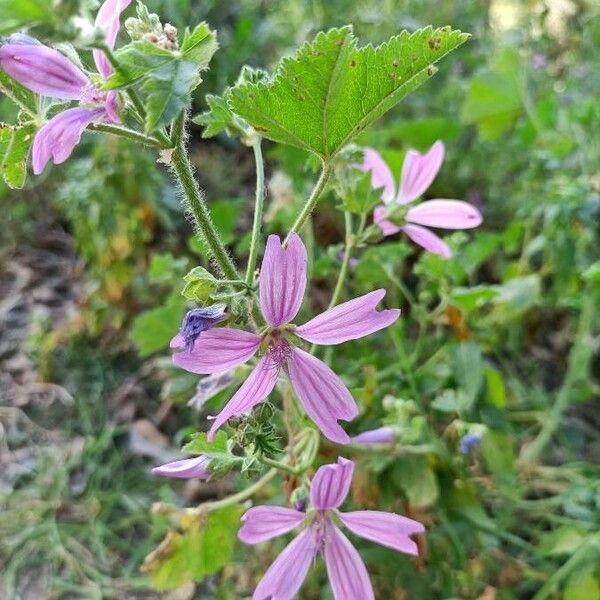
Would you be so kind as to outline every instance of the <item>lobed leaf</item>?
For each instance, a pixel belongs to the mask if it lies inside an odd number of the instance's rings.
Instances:
[[[359,48],[350,26],[319,33],[312,42],[304,44],[293,58],[283,58],[271,80],[254,83],[243,83],[232,87],[230,98],[232,108],[262,135],[277,142],[296,146],[315,153],[324,158],[331,157],[349,142],[435,73],[434,63],[466,41],[470,35],[446,27],[441,29],[425,28],[410,34],[406,30],[377,47],[370,45]]]

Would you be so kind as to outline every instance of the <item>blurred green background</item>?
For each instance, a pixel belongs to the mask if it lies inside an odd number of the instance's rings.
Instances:
[[[355,455],[358,471],[352,493],[357,506],[395,510],[423,521],[428,530],[417,562],[371,543],[357,543],[381,599],[489,600],[536,599],[598,600],[600,596],[600,319],[596,311],[600,294],[600,6],[593,0],[362,0],[244,0],[236,2],[169,0],[148,2],[151,9],[179,28],[205,20],[218,32],[220,48],[195,98],[195,112],[205,109],[204,93],[221,93],[247,64],[268,69],[321,29],[352,23],[361,43],[378,43],[402,29],[449,25],[472,33],[472,40],[440,64],[438,75],[408,98],[360,141],[378,149],[398,173],[407,148],[427,149],[437,138],[446,142],[447,159],[430,192],[433,197],[464,199],[480,207],[485,223],[472,235],[446,235],[456,254],[450,262],[419,252],[402,238],[361,251],[351,275],[347,297],[386,286],[390,305],[402,305],[404,316],[391,332],[344,346],[331,357],[366,410],[352,426],[356,432],[386,423],[401,428],[401,455]],[[169,175],[152,154],[117,139],[88,134],[73,159],[28,182],[18,194],[0,186],[2,225],[0,236],[0,598],[247,598],[280,546],[222,548],[225,567],[202,580],[139,571],[143,559],[166,535],[168,517],[149,513],[154,501],[191,504],[245,484],[232,479],[209,485],[155,480],[148,467],[175,456],[184,436],[204,426],[204,414],[189,404],[198,378],[171,368],[167,344],[185,311],[181,277],[195,265],[209,266],[185,216]],[[215,219],[233,252],[243,261],[249,245],[254,168],[251,152],[225,136],[203,141],[199,127],[192,130],[192,156]],[[304,152],[267,143],[267,231],[284,233],[317,177]],[[331,190],[313,220],[313,291],[306,315],[327,305],[343,242],[343,219]],[[300,597],[331,599],[323,566],[315,568]],[[483,433],[481,445],[461,455],[460,438]],[[0,121],[14,120],[14,107],[0,97]],[[226,397],[227,391],[205,406],[209,413]],[[181,583],[178,591],[155,591]]]

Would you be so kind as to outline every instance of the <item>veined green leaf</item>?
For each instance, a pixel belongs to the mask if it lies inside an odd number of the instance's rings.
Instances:
[[[30,123],[22,126],[16,126],[4,124],[0,124],[0,173],[8,186],[12,188],[19,189],[23,187],[26,177],[26,163],[29,152],[35,133],[35,125]]]
[[[352,139],[435,73],[434,63],[467,40],[468,34],[446,28],[439,29],[425,28],[412,33],[404,31],[378,47],[370,45],[359,48],[351,26],[319,33],[313,41],[302,46],[294,57],[283,59],[271,81],[243,84],[232,87],[230,99],[232,108],[262,135],[275,141],[299,147],[325,157],[330,157]]]

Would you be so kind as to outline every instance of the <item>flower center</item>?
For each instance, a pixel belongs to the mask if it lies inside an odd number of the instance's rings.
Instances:
[[[278,369],[285,367],[290,359],[292,354],[292,347],[288,341],[282,336],[280,332],[272,332],[270,342],[267,351],[267,355],[272,364]]]
[[[96,88],[93,84],[89,84],[82,90],[80,98],[80,103],[87,104],[95,106],[104,104],[106,100],[106,93],[102,92]]]

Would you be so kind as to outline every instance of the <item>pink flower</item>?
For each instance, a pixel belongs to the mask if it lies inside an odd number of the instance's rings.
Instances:
[[[370,510],[342,513],[337,510],[346,498],[350,487],[354,466],[353,462],[339,457],[337,463],[320,467],[313,479],[310,492],[311,508],[306,514],[293,509],[270,506],[260,506],[249,509],[242,517],[243,524],[238,534],[239,539],[245,543],[254,545],[289,532],[299,526],[304,527],[297,537],[287,546],[266,572],[255,591],[252,600],[291,600],[298,592],[316,556],[320,551],[325,560],[328,576],[335,600],[374,600],[374,594],[365,566],[357,551],[335,523],[339,522],[356,535],[404,553],[418,556],[418,546],[409,536],[425,531],[421,523],[396,514]]]
[[[393,443],[396,438],[396,432],[392,427],[384,426],[379,428],[362,432],[352,438],[352,443],[359,444],[386,444]]]
[[[402,226],[395,224],[386,218],[389,211],[410,204],[424,193],[432,183],[442,164],[444,156],[444,144],[438,140],[427,153],[421,154],[414,150],[409,150],[404,161],[398,193],[393,176],[388,166],[379,154],[374,149],[366,148],[364,155],[364,162],[357,167],[364,172],[372,171],[372,188],[382,188],[382,198],[384,205],[374,209],[374,220],[386,237],[402,231],[418,244],[427,250],[446,258],[451,257],[451,250],[444,241],[426,227],[456,230],[478,227],[482,221],[481,213],[473,206],[463,201],[440,199],[429,200],[407,209],[404,218],[408,224]]]
[[[175,364],[193,373],[208,374],[232,368],[249,360],[261,347],[266,349],[253,371],[215,419],[209,433],[210,440],[220,426],[232,417],[246,412],[261,402],[272,392],[281,371],[287,375],[305,411],[328,439],[340,443],[348,443],[350,439],[337,420],[350,421],[358,415],[358,409],[350,393],[340,378],[324,363],[293,343],[296,337],[315,344],[333,345],[365,336],[391,325],[399,317],[400,311],[396,309],[377,311],[375,307],[385,297],[385,290],[380,289],[330,309],[299,327],[291,324],[301,305],[306,285],[307,254],[305,246],[297,234],[292,234],[287,249],[283,248],[278,235],[269,236],[261,269],[259,291],[261,311],[269,327],[262,336],[249,332],[228,328],[211,329],[202,333],[192,349],[176,353],[173,358]],[[182,335],[176,335],[171,342],[171,348],[185,348],[186,344]]]
[[[59,51],[40,44],[37,40],[21,35],[14,35],[0,47],[0,68],[25,87],[39,94],[66,100],[78,100],[81,106],[61,112],[47,122],[37,133],[34,139],[32,153],[33,170],[36,175],[41,173],[49,161],[59,164],[66,160],[80,141],[83,132],[92,122],[118,122],[116,92],[103,93],[96,88],[86,74]],[[96,18],[96,26],[105,32],[106,45],[112,50],[120,25],[119,19],[122,11],[130,4],[131,0],[106,0],[100,8]],[[104,54],[94,49],[93,54],[97,69],[104,79],[108,78],[112,70]]]
[[[178,478],[183,479],[196,478],[204,480],[208,479],[210,474],[207,468],[210,458],[201,455],[197,457],[178,460],[153,468],[151,472],[155,475],[171,478]]]

